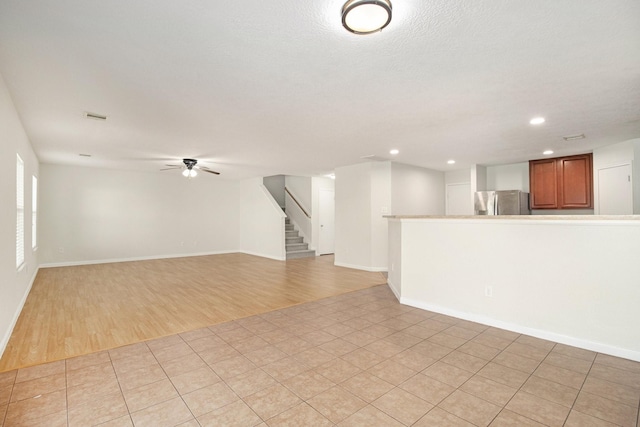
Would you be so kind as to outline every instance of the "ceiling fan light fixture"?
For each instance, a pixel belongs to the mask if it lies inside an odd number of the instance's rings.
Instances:
[[[380,31],[390,23],[392,16],[392,6],[390,0],[348,0],[344,5],[342,9],[342,23],[345,28],[352,33],[362,35],[369,34]]]
[[[188,178],[192,178],[197,176],[197,171],[193,169],[189,168],[187,169],[185,169],[182,173],[183,176]]]

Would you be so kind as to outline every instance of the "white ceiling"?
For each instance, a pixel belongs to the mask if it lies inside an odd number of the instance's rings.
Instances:
[[[597,147],[640,137],[640,0],[393,0],[393,21],[382,33],[357,37],[341,28],[340,13],[343,0],[171,0],[0,0],[0,68],[33,146],[42,162],[128,169],[158,170],[170,159],[193,157],[209,159],[209,166],[224,173],[219,179],[279,174],[311,175],[328,173],[336,167],[357,163],[366,155],[389,157],[389,148],[400,149],[396,161],[441,170],[461,169],[474,164],[501,164],[540,158],[543,150],[552,149],[559,155],[590,151]],[[106,123],[83,118],[86,111],[108,115]],[[536,128],[528,123],[530,117],[545,116],[548,122]],[[586,140],[565,142],[561,136],[585,133]],[[448,159],[456,159],[457,165],[446,165]]]

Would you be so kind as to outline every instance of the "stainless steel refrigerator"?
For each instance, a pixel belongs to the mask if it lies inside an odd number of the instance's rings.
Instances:
[[[529,202],[529,193],[524,192],[517,190],[508,190],[506,191],[486,191],[476,192],[474,196],[474,210],[476,215],[530,215]]]

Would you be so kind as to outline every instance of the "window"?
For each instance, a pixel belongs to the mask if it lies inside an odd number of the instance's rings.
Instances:
[[[24,238],[24,163],[20,156],[17,154],[16,175],[16,204],[17,208],[16,237],[16,268],[21,268],[25,261]]]
[[[32,178],[32,249],[36,250],[37,246],[37,210],[38,202],[37,204],[38,192],[38,179],[34,176]]]

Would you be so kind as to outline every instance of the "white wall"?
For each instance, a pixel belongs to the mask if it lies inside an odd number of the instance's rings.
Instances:
[[[388,238],[387,221],[382,217],[391,211],[391,162],[368,162],[336,169],[335,192],[335,265],[373,271],[386,271],[388,258],[387,240]]]
[[[372,162],[371,167],[370,207],[371,225],[370,266],[372,270],[381,271],[386,271],[388,263],[388,220],[383,217],[393,210],[392,193],[392,174],[393,162]]]
[[[470,183],[471,181],[471,169],[462,169],[464,170],[448,171],[444,173],[445,184],[449,184]]]
[[[392,209],[391,213],[395,215],[444,215],[445,211],[445,173],[418,167],[397,163],[391,163],[391,203]],[[466,182],[470,182],[468,173]]]
[[[486,175],[487,179],[486,186],[486,190],[518,190],[526,192],[529,192],[529,163],[527,162],[493,166],[486,166]]]
[[[240,181],[240,220],[239,224],[240,230],[240,248],[242,252],[279,260],[286,260],[285,245],[285,233],[284,220],[286,216],[263,184],[261,177]]]
[[[640,328],[636,327],[640,289],[638,282],[640,271],[637,255],[640,251],[640,220],[623,221],[506,219],[392,220],[401,223],[399,227],[390,227],[390,245],[402,249],[397,253],[390,253],[390,262],[401,266],[401,275],[392,275],[394,288],[400,289],[402,303],[564,343],[640,361]],[[492,297],[485,297],[486,286],[492,286]],[[487,250],[487,242],[491,242],[491,250]]]
[[[372,163],[368,162],[335,169],[335,186],[335,265],[365,269],[371,268],[371,261],[370,257],[372,240],[371,225],[371,173]]]
[[[201,174],[195,179],[186,179],[177,173],[141,172],[43,164],[41,168],[41,247],[40,262],[46,265],[87,263],[230,252],[239,250],[239,183]]]
[[[39,262],[39,251],[33,251],[31,241],[32,175],[40,178],[38,161],[22,125],[2,76],[0,76],[0,240],[0,356],[2,355],[34,279]],[[25,171],[25,265],[19,272],[16,268],[16,154],[19,154],[24,162]]]
[[[285,208],[285,175],[276,175],[263,178],[263,183],[280,207]]]

